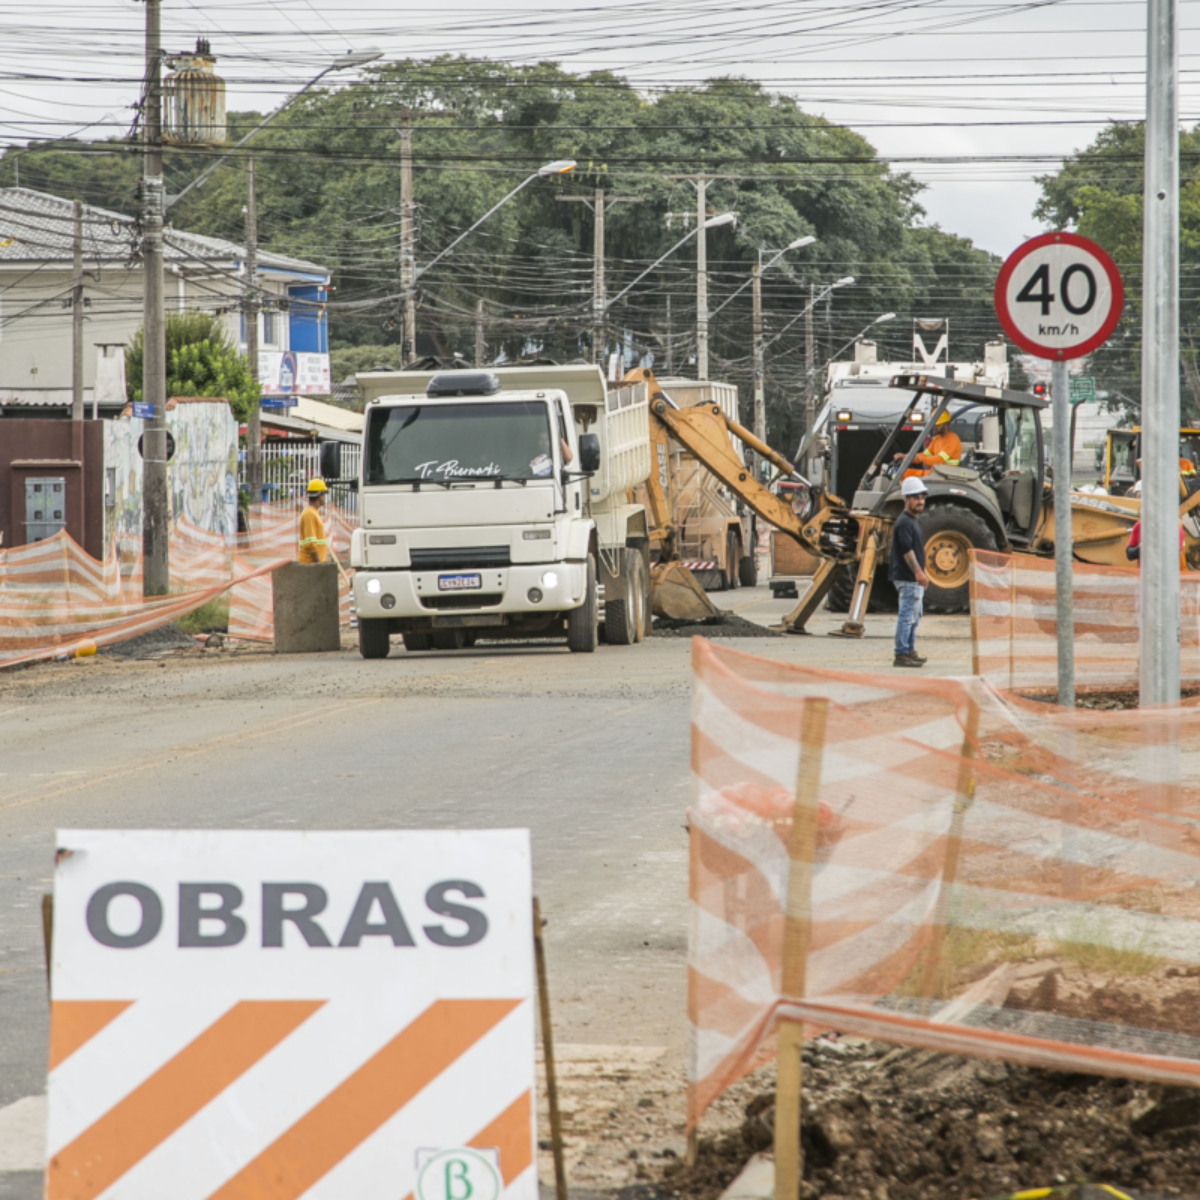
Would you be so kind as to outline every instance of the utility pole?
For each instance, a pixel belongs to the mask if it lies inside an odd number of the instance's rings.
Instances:
[[[671,297],[668,293],[666,300],[666,347],[667,377],[673,376],[673,334]]]
[[[83,371],[83,235],[82,202],[77,198],[74,202],[73,247],[72,329],[72,422],[84,420]]]
[[[245,219],[246,252],[244,293],[242,306],[245,334],[247,364],[253,380],[259,380],[258,298],[257,281],[257,251],[258,247],[255,161],[252,154],[247,160],[247,201]],[[248,426],[246,471],[248,487],[252,505],[262,501],[261,416],[261,399],[253,403]]]
[[[153,405],[154,416],[147,420],[142,437],[143,475],[143,595],[148,596],[166,595],[169,589],[169,521],[167,477],[166,366],[163,258],[163,217],[161,0],[146,0],[145,48],[147,81],[143,112],[143,276],[144,312],[143,401]]]
[[[816,301],[816,286],[810,282],[810,300],[805,316],[805,435],[810,435],[816,421],[815,339],[814,332],[813,311]],[[815,458],[815,439],[809,438],[809,465],[799,464],[807,477],[812,475],[811,464]]]
[[[752,344],[753,366],[753,429],[756,437],[762,442],[766,442],[766,429],[762,298],[761,279],[762,266],[760,249],[759,260],[752,266]],[[755,463],[759,465],[762,459],[755,453]]]
[[[605,226],[606,206],[622,202],[640,202],[641,196],[607,196],[602,188],[596,188],[592,200],[582,196],[556,196],[557,201],[583,203],[594,213],[594,226],[593,250],[594,258],[592,314],[592,363],[604,364],[607,345],[606,311],[607,307],[605,263]]]
[[[709,378],[707,276],[707,255],[705,223],[707,219],[707,207],[706,196],[707,180],[702,173],[696,182],[697,200],[696,218],[697,222],[697,379],[703,381]]]
[[[1147,94],[1144,183],[1144,290],[1142,336],[1142,451],[1143,455],[1139,688],[1142,707],[1180,702],[1180,645],[1178,476],[1179,380],[1179,192],[1178,17],[1176,0],[1147,0]]]
[[[477,368],[485,365],[486,350],[485,339],[485,301],[482,297],[477,299],[475,321],[475,348],[474,361]]]
[[[412,110],[406,106],[400,111],[401,163],[401,263],[402,319],[401,358],[402,366],[415,359],[416,322],[415,301],[416,268],[415,255],[415,215],[413,173],[413,137]]]

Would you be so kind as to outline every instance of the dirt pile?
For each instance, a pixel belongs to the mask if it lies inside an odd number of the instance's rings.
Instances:
[[[1200,1195],[1200,1092],[916,1051],[897,1051],[875,1042],[848,1037],[840,1041],[818,1040],[805,1049],[803,1143],[806,1163],[801,1200],[961,1200],[1090,1182],[1108,1184],[1141,1196]],[[662,1174],[663,1191],[697,1200],[713,1200],[753,1154],[773,1147],[775,1093],[762,1091],[746,1104],[742,1128],[721,1138],[701,1139],[697,1165],[668,1164]]]
[[[176,650],[195,650],[200,646],[195,638],[181,630],[177,623],[172,622],[131,638],[103,647],[100,653],[124,659],[135,660],[145,659]]]
[[[682,621],[659,617],[654,620],[651,637],[684,637],[701,636],[711,638],[773,638],[785,636],[781,631],[771,629],[748,620],[732,612],[720,612],[718,616],[696,621]]]

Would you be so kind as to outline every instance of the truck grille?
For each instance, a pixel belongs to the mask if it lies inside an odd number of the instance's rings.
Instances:
[[[505,567],[510,565],[510,547],[506,545],[494,546],[436,549],[422,549],[414,548],[410,550],[410,561],[413,568],[419,570],[453,570],[471,568]]]
[[[498,606],[502,599],[502,594],[465,593],[461,594],[419,596],[420,602],[423,608],[440,610],[461,609],[476,609]]]

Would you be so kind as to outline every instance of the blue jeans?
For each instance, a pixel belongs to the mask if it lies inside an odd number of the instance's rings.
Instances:
[[[895,586],[899,597],[899,611],[895,636],[895,653],[896,657],[914,654],[917,627],[921,618],[923,610],[924,589],[918,582],[895,582]]]

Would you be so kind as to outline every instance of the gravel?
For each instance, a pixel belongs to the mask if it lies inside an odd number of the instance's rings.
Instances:
[[[660,617],[655,618],[651,632],[652,637],[690,637],[699,635],[710,638],[776,638],[785,636],[782,632],[765,627],[731,612],[723,612],[716,616],[697,621],[678,621]]]
[[[130,660],[141,660],[178,649],[196,649],[200,644],[190,635],[181,630],[176,622],[172,622],[126,640],[103,647],[100,653]]]

